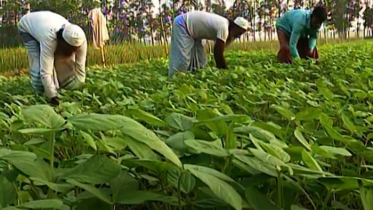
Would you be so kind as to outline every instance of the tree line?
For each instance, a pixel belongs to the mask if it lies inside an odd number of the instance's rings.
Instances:
[[[341,38],[348,38],[352,33],[359,37],[362,31],[363,36],[371,36],[371,28],[373,24],[373,10],[369,5],[371,1],[353,0],[311,0],[307,1],[301,0],[235,0],[229,8],[224,0],[165,0],[117,0],[60,0],[56,1],[44,0],[2,0],[0,12],[0,17],[2,18],[0,30],[0,46],[12,45],[13,43],[18,44],[17,40],[13,41],[16,30],[16,25],[20,17],[28,12],[28,8],[32,11],[49,10],[60,14],[67,18],[72,22],[80,25],[89,33],[89,25],[88,14],[91,9],[101,7],[103,14],[108,18],[108,26],[111,38],[110,42],[116,44],[122,42],[141,42],[146,44],[167,43],[169,40],[173,19],[178,15],[194,10],[202,10],[216,13],[231,19],[240,16],[247,18],[251,24],[250,31],[245,38],[255,41],[273,39],[275,20],[289,9],[311,8],[318,4],[322,4],[327,6],[329,10],[329,18],[325,26],[324,35],[337,36]],[[159,6],[155,7],[156,2]]]

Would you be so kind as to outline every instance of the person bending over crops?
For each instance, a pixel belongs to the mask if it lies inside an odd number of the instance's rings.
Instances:
[[[41,11],[39,12],[33,12],[26,15],[21,18],[18,25],[18,30],[27,50],[28,54],[32,87],[40,94],[44,93],[51,101],[51,103],[56,105],[60,103],[57,96],[57,90],[59,87],[67,89],[75,89],[85,82],[86,73],[85,68],[87,49],[87,41],[84,31],[78,26],[70,23],[63,17],[55,13],[47,11]]]
[[[186,72],[195,70],[206,66],[207,62],[206,54],[202,42],[203,39],[215,41],[214,54],[215,61],[218,68],[223,69],[227,68],[227,66],[223,54],[225,49],[234,39],[239,37],[248,30],[248,21],[241,17],[236,18],[233,22],[223,17],[216,14],[200,11],[196,11],[194,12],[190,12],[179,16],[175,18],[172,30],[171,41],[171,47],[169,65],[169,76],[171,76],[178,71]]]
[[[323,6],[316,6],[313,10],[309,10],[299,9],[290,11],[286,13],[280,18],[277,20],[276,27],[279,41],[280,45],[280,49],[277,56],[279,62],[288,63],[288,64],[292,63],[292,58],[302,58],[306,59],[309,58],[318,59],[318,52],[316,46],[317,35],[322,24],[327,18],[327,9]]]

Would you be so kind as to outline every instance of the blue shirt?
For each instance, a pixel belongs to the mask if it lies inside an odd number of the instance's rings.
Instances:
[[[297,45],[298,41],[301,37],[304,38],[310,36],[309,45],[310,50],[313,50],[316,44],[317,35],[320,29],[311,29],[310,24],[311,15],[312,11],[310,10],[298,9],[296,10],[292,10],[285,13],[282,17],[277,20],[276,24],[276,28],[281,30],[287,34],[290,38],[289,44],[291,56],[295,58],[299,58],[299,54],[297,49]]]

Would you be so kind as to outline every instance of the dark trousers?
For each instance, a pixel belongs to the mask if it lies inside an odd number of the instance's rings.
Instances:
[[[282,63],[286,63],[290,64],[292,63],[292,59],[291,57],[289,44],[290,38],[285,32],[280,29],[277,29],[278,38],[280,45],[280,49],[277,56],[278,61]],[[297,48],[300,58],[305,59],[311,58],[315,59],[319,58],[317,49],[316,46],[312,52],[310,52],[309,43],[309,38],[300,38],[297,44]]]

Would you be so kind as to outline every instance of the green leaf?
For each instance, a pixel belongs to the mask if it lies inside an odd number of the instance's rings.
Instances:
[[[288,109],[282,106],[276,105],[272,104],[274,105],[271,105],[271,108],[275,109],[275,110],[290,121],[294,120],[295,119],[295,115]]]
[[[178,198],[174,196],[166,196],[162,195],[149,191],[130,191],[132,192],[123,193],[117,196],[117,203],[121,204],[130,205],[135,205],[142,204],[148,201],[158,201],[176,206],[178,206]],[[181,203],[183,207],[185,204],[183,201]]]
[[[298,120],[310,121],[311,120],[318,119],[321,113],[322,113],[320,109],[315,108],[311,107],[307,107],[306,109],[302,110],[303,111],[297,113],[295,118]]]
[[[222,173],[211,168],[195,165],[185,164],[184,167],[187,170],[191,170],[196,171],[207,174],[214,176],[216,176],[215,177],[228,182],[232,182],[235,183],[235,181],[233,179],[226,175]]]
[[[178,188],[179,182],[180,180],[180,190],[185,193],[188,194],[193,191],[196,181],[195,179],[190,172],[186,171],[174,170],[170,170],[169,172],[168,170],[167,179],[168,181],[173,187]]]
[[[233,187],[217,177],[207,173],[202,172],[193,168],[189,168],[188,170],[195,176],[207,185],[212,191],[215,195],[227,203],[237,210],[241,210],[242,208],[242,199],[241,197],[236,191]]]
[[[73,179],[68,179],[67,182],[73,185],[81,188],[96,196],[96,197],[109,204],[113,204],[112,203],[109,197],[104,194],[98,189],[92,186],[81,183]]]
[[[303,150],[302,153],[302,158],[305,164],[311,169],[316,170],[322,172],[322,169],[317,162],[307,151]]]
[[[295,137],[296,137],[301,144],[309,151],[311,150],[311,148],[308,142],[304,137],[303,134],[298,130],[300,129],[296,129],[294,132]]]
[[[23,208],[36,209],[61,209],[63,205],[63,202],[59,200],[55,199],[48,199],[44,200],[40,200],[27,202],[20,205],[19,207]]]
[[[83,138],[90,147],[96,151],[97,151],[97,146],[94,140],[91,135],[83,131],[79,131]]]
[[[87,199],[86,199],[79,201],[76,207],[76,209],[83,210],[112,210],[113,208],[111,205],[95,197]]]
[[[344,124],[344,125],[348,130],[349,128],[349,130],[352,134],[356,131],[356,127],[355,126],[346,115],[342,114],[342,120]]]
[[[2,174],[0,176],[0,208],[1,206],[5,207],[9,205],[14,203],[16,199],[17,194],[15,189],[12,183]]]
[[[113,196],[113,200],[116,204],[118,202],[117,197],[122,194],[134,191],[137,191],[139,188],[139,184],[137,180],[126,172],[122,171],[121,172],[117,177],[110,181],[110,187],[112,190]]]
[[[122,136],[123,139],[131,150],[136,156],[137,157],[141,159],[160,160],[161,158],[156,154],[153,151],[150,147],[143,143],[138,141],[133,140],[131,137],[127,136]]]
[[[35,185],[37,186],[41,186],[45,185],[52,189],[53,190],[57,192],[65,193],[71,190],[71,189],[75,187],[71,185],[66,183],[55,183],[49,182],[39,178],[34,177],[30,177],[31,180],[33,180]]]
[[[191,129],[195,121],[194,119],[181,114],[175,113],[171,113],[166,119],[166,123],[167,121],[168,125],[174,128],[182,131],[186,131]]]
[[[64,172],[61,176],[65,179],[73,179],[80,182],[94,184],[100,184],[108,182],[118,176],[122,167],[118,163],[111,159],[107,157],[103,156],[93,156],[83,163],[75,167]]]
[[[301,206],[297,205],[291,205],[291,210],[309,210]]]
[[[195,139],[194,133],[190,131],[186,131],[184,132],[180,132],[175,134],[170,137],[165,141],[167,145],[168,145],[172,148],[177,150],[181,152],[187,152],[188,148],[185,144],[185,140],[190,140]]]
[[[22,109],[21,112],[24,117],[25,117],[26,121],[33,123],[38,123],[47,128],[58,128],[62,127],[65,123],[65,120],[53,110],[53,108],[48,105],[35,105],[33,106],[27,107]]]
[[[261,161],[256,158],[251,157],[242,155],[234,155],[236,158],[249,166],[254,169],[263,173],[276,177],[278,175],[274,166]]]
[[[257,149],[251,148],[249,148],[249,151],[258,159],[269,164],[276,166],[283,166],[286,164],[280,160],[276,157],[269,154],[263,151]]]
[[[219,140],[217,140],[213,142],[204,141],[200,140],[186,140],[185,143],[187,146],[197,151],[211,155],[215,156],[224,157],[229,156],[229,154],[228,150],[224,149],[219,142]]]
[[[323,126],[328,126],[332,127],[333,123],[333,121],[329,116],[324,113],[322,113],[319,118],[320,122]]]
[[[247,187],[245,191],[245,196],[248,203],[254,210],[282,210],[276,206],[275,203],[262,194],[259,190],[254,187]]]
[[[137,119],[138,119],[147,123],[154,126],[158,126],[162,127],[166,125],[166,123],[162,120],[149,113],[139,109],[130,109],[125,112],[131,115]]]
[[[287,153],[281,148],[275,145],[271,145],[263,142],[259,142],[259,143],[267,152],[268,153],[278,158],[284,162],[289,162],[291,159],[290,155]]]
[[[46,134],[55,133],[64,129],[64,128],[49,129],[47,128],[28,128],[24,129],[21,129],[17,131],[23,134]]]
[[[364,210],[369,210],[373,209],[373,187],[364,187],[361,183],[360,186],[360,195],[364,208]]]
[[[153,160],[143,160],[129,159],[127,160],[123,160],[122,163],[124,165],[134,164],[136,166],[141,166],[151,170],[158,173],[165,172],[169,170],[175,170],[175,168],[176,166],[170,163],[166,162],[159,161]]]
[[[332,127],[327,125],[323,125],[323,126],[326,130],[329,136],[335,140],[339,141],[343,143],[348,143],[348,140],[333,128]]]
[[[101,131],[116,130],[120,129],[122,133],[126,136],[130,136],[134,140],[138,141],[145,144],[154,150],[165,156],[165,157],[178,166],[181,167],[181,163],[179,159],[175,153],[162,141],[152,132],[139,123],[130,118],[118,115],[89,114],[83,114],[79,115],[75,115],[67,120],[76,127],[83,130],[94,130]]]
[[[343,148],[332,147],[328,146],[321,146],[319,147],[335,155],[347,156],[348,157],[352,156],[352,154],[350,152]]]

